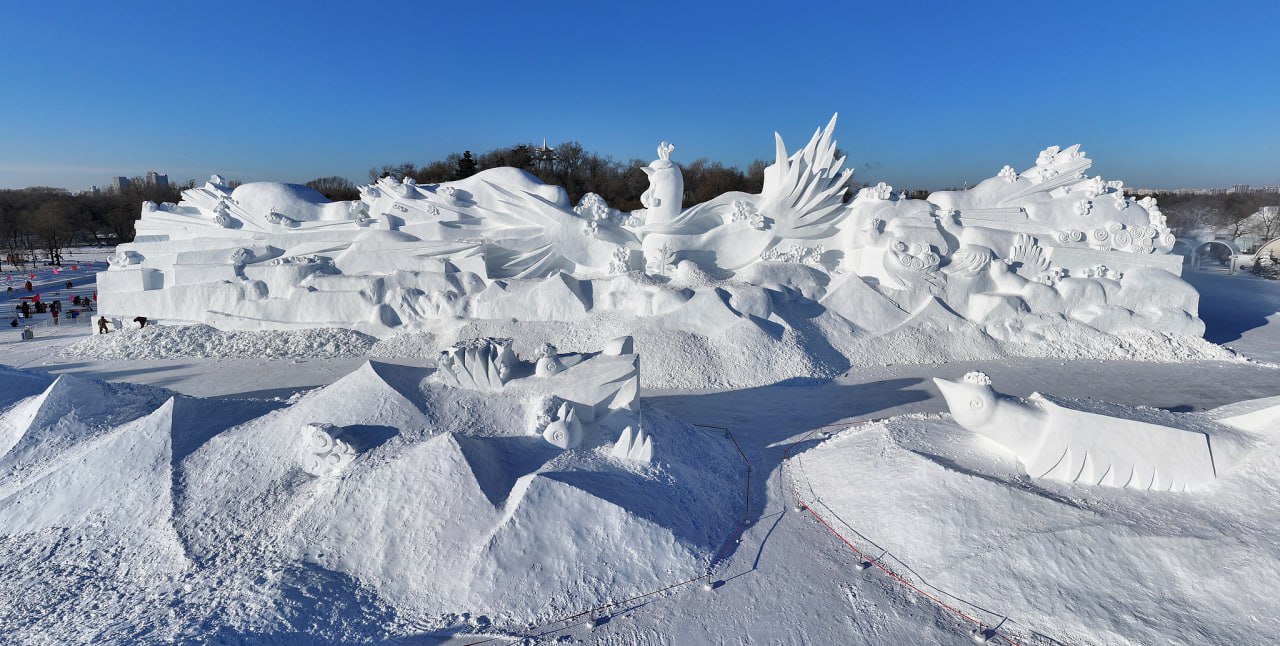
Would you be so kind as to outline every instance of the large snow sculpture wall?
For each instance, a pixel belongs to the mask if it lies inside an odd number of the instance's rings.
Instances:
[[[1084,174],[1092,163],[1077,146],[1042,150],[1033,166],[1019,172],[1008,166],[971,190],[939,192],[917,201],[882,183],[848,198],[851,172],[836,155],[835,118],[802,149],[790,154],[779,136],[761,194],[729,193],[690,208],[681,208],[682,179],[665,141],[647,170],[651,184],[637,212],[621,213],[592,193],[573,206],[564,191],[513,168],[490,169],[463,180],[428,186],[388,177],[361,189],[361,200],[331,203],[307,187],[263,182],[230,187],[216,176],[202,187],[186,191],[180,204],[144,204],[135,242],[122,245],[99,281],[104,314],[202,322],[225,328],[348,327],[379,335],[427,329],[458,318],[572,322],[597,314],[663,321],[660,325],[708,334],[738,323],[789,327],[786,303],[818,303],[858,334],[882,334],[923,319],[959,316],[997,340],[1023,341],[1028,331],[1059,325],[1085,325],[1110,334],[1136,328],[1200,335],[1196,292],[1180,279],[1180,257],[1168,254],[1174,242],[1154,201],[1126,199],[1121,184]]]

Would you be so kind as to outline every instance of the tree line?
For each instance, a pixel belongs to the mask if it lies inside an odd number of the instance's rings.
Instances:
[[[134,240],[134,222],[139,218],[142,201],[177,202],[181,190],[194,186],[193,180],[184,185],[163,187],[148,185],[143,177],[137,177],[122,192],[101,194],[73,194],[62,188],[38,187],[0,191],[0,242],[5,262],[18,266],[36,263],[38,259],[56,265],[61,264],[64,250],[69,246],[86,245],[111,245]]]
[[[491,168],[512,167],[527,171],[546,183],[563,187],[575,204],[588,192],[599,194],[611,207],[627,211],[641,208],[639,197],[649,186],[648,176],[641,170],[648,162],[639,158],[624,162],[586,150],[579,142],[569,141],[555,145],[553,154],[534,144],[519,144],[499,148],[477,155],[468,150],[420,165],[410,162],[373,168],[367,174],[371,182],[383,177],[411,177],[419,183],[438,183],[462,179]],[[765,161],[756,159],[745,170],[703,157],[680,166],[684,183],[684,206],[690,206],[707,201],[725,192],[736,191],[759,193],[763,188]],[[357,190],[348,181],[345,187],[331,177],[318,179],[308,184],[327,195],[353,196]]]
[[[132,241],[143,201],[178,202],[181,191],[195,186],[194,180],[158,188],[138,176],[121,193],[72,194],[64,189],[44,187],[0,191],[0,246],[8,263],[32,263],[41,255],[47,262],[60,263],[65,247],[84,244],[112,245]],[[410,177],[419,183],[431,184],[464,179],[486,169],[515,166],[532,174],[545,183],[563,187],[575,204],[589,191],[601,195],[611,207],[626,211],[642,208],[638,198],[649,187],[648,176],[641,170],[648,162],[637,158],[624,162],[586,150],[577,141],[567,141],[547,150],[529,143],[498,148],[478,155],[466,150],[420,165],[410,162],[371,168],[367,176],[371,182],[385,176]],[[1264,213],[1261,207],[1280,202],[1280,195],[1253,192],[1198,195],[1155,193],[1169,226],[1181,232],[1204,227],[1236,239],[1249,235],[1263,242],[1280,236],[1280,216]],[[684,182],[684,206],[693,206],[730,191],[758,193],[763,189],[765,161],[756,159],[744,170],[703,157],[680,165]],[[332,176],[313,179],[306,184],[334,201],[359,199],[359,188],[347,178]],[[852,183],[849,198],[864,183]],[[912,197],[926,198],[927,191],[914,191]]]
[[[1241,250],[1245,253],[1252,253],[1255,247],[1280,236],[1280,217],[1276,217],[1274,211],[1264,211],[1263,207],[1280,204],[1280,194],[1261,192],[1198,194],[1160,193],[1153,194],[1171,229],[1181,234],[1197,230],[1208,230],[1231,238],[1232,242],[1248,236],[1254,239],[1254,244]]]

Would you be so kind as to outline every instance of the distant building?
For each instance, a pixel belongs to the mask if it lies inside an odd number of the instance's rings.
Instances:
[[[1280,193],[1280,186],[1271,185],[1263,186],[1252,186],[1248,184],[1233,184],[1230,189],[1222,188],[1145,188],[1125,187],[1124,190],[1127,195],[1134,196],[1142,196],[1158,194],[1195,195],[1213,195],[1259,193]]]
[[[1140,197],[1162,192],[1162,189],[1152,189],[1142,188],[1124,187],[1124,193],[1127,195]]]
[[[168,181],[167,174],[162,174],[153,170],[148,172],[147,177],[147,184],[150,186],[162,189],[168,188]]]
[[[120,176],[112,179],[112,180],[108,188],[111,193],[122,194],[127,191],[131,183],[127,177]]]

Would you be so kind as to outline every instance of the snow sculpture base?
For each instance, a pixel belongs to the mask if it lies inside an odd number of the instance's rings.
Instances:
[[[1213,482],[1223,470],[1240,457],[1243,442],[1238,430],[1246,428],[1242,423],[1235,430],[1193,415],[1176,415],[1152,409],[1133,409],[1099,402],[1058,399],[1036,393],[1024,400],[996,393],[985,373],[972,372],[959,381],[935,379],[957,424],[1011,451],[1029,476],[1066,482],[1157,491],[1184,491],[1203,488]]]
[[[567,403],[575,392],[598,392],[592,363],[625,364],[633,369],[635,355],[598,355],[547,378],[512,378],[501,390],[465,389],[432,380],[429,369],[369,362],[338,380],[288,401],[201,399],[147,386],[88,381],[64,374],[55,380],[35,372],[23,377],[39,385],[7,381],[12,400],[18,391],[35,393],[0,412],[0,518],[6,531],[5,573],[24,585],[6,590],[56,590],[56,595],[38,595],[22,612],[18,641],[38,641],[39,622],[25,619],[58,608],[107,602],[109,612],[102,615],[119,627],[119,617],[141,617],[159,635],[235,634],[251,641],[288,641],[300,625],[324,626],[338,616],[344,622],[343,633],[317,633],[348,643],[416,635],[448,625],[460,608],[493,618],[498,630],[514,630],[577,606],[598,606],[704,573],[737,523],[744,467],[731,442],[697,431],[658,410],[645,411],[646,431],[661,440],[662,454],[647,468],[609,458],[613,440],[622,426],[585,434],[576,447],[563,450],[531,435],[523,422],[529,399],[565,392],[563,403],[587,415],[595,402],[586,397]],[[619,424],[632,424],[615,404],[640,405],[617,384],[600,410],[613,410]],[[274,604],[247,606],[245,599],[304,600],[284,613]],[[183,605],[182,613],[154,599],[200,599]]]

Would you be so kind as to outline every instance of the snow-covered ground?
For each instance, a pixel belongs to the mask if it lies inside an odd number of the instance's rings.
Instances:
[[[451,428],[435,411],[480,405],[409,388],[434,362],[432,338],[373,340],[322,333],[227,336],[204,330],[149,328],[71,348],[88,338],[88,327],[40,327],[33,342],[6,332],[0,345],[3,387],[5,453],[0,474],[0,625],[18,643],[159,643],[176,639],[269,643],[321,640],[453,643],[568,640],[603,644],[852,643],[962,643],[974,625],[942,604],[999,629],[991,643],[1272,643],[1280,610],[1267,585],[1280,570],[1275,446],[1269,438],[1246,468],[1202,494],[1160,494],[1033,483],[1011,475],[1007,458],[983,450],[944,414],[948,409],[928,378],[982,370],[1011,395],[1035,392],[1195,412],[1242,400],[1280,395],[1280,283],[1190,271],[1186,278],[1201,291],[1207,340],[1225,344],[1251,360],[1203,347],[1175,362],[1074,360],[1063,358],[985,358],[951,364],[861,365],[834,379],[801,379],[737,390],[650,390],[643,393],[651,414],[729,430],[752,466],[745,533],[712,563],[713,591],[699,581],[627,602],[628,598],[691,579],[680,567],[713,556],[743,510],[736,448],[714,428],[693,429],[666,476],[680,505],[624,488],[607,476],[556,476],[576,487],[544,487],[526,522],[508,518],[526,539],[548,530],[532,520],[576,531],[545,535],[551,560],[502,550],[530,543],[458,544],[454,549],[493,556],[492,562],[437,562],[383,529],[404,524],[406,541],[495,530],[503,519],[457,512],[467,487],[422,491],[431,459],[404,473],[394,470],[396,451],[434,455],[427,428]],[[397,392],[413,405],[405,419],[346,420],[343,424],[402,427],[407,432],[376,447],[386,464],[367,462],[331,492],[269,469],[292,450],[287,437],[321,405],[329,416],[368,397],[391,402]],[[499,452],[492,462],[518,471],[622,473],[604,458],[544,467]],[[547,570],[549,563],[567,564],[574,539],[617,572],[612,582],[584,569]],[[874,567],[862,571],[859,557],[833,530],[938,602]],[[697,487],[687,469],[699,461],[723,485]],[[475,500],[492,508],[498,479],[487,479]],[[796,507],[793,486],[830,528]],[[554,621],[607,602],[621,602],[600,612]],[[369,355],[389,366],[370,378]],[[488,449],[462,448],[471,464]],[[1134,341],[1146,353],[1161,340]],[[684,537],[665,547],[655,536]],[[55,375],[75,375],[50,389]],[[474,595],[465,581],[485,581]],[[617,540],[615,555],[598,544]]]

